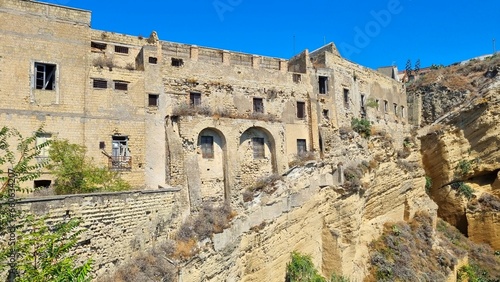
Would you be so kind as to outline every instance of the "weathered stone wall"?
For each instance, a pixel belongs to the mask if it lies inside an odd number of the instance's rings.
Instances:
[[[117,265],[127,260],[137,252],[143,250],[152,248],[158,240],[166,239],[174,228],[181,222],[183,207],[178,200],[180,195],[178,189],[163,189],[154,191],[135,191],[115,193],[106,193],[35,198],[20,200],[18,205],[20,209],[40,216],[47,216],[47,222],[55,223],[72,218],[82,218],[82,225],[86,230],[81,237],[80,244],[74,252],[83,260],[93,259],[93,273],[98,276],[111,273]]]

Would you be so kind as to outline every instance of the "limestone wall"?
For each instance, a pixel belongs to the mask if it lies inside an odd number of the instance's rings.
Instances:
[[[129,259],[135,252],[153,247],[156,241],[167,238],[174,227],[178,225],[183,212],[182,206],[178,200],[180,195],[178,189],[163,189],[155,191],[139,191],[48,197],[20,200],[18,206],[23,210],[42,216],[47,216],[47,221],[52,223],[74,218],[81,218],[83,221],[81,226],[87,229],[81,237],[80,246],[74,251],[82,259],[93,259],[93,271],[98,277],[115,270],[116,265]]]

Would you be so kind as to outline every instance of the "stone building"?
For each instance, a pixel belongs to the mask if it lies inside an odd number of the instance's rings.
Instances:
[[[45,132],[39,135],[39,142],[59,137],[87,147],[88,155],[97,164],[122,172],[124,178],[134,186],[144,189],[156,189],[169,186],[184,187],[186,197],[193,206],[205,200],[220,202],[228,200],[235,204],[242,202],[242,191],[261,177],[286,172],[291,160],[307,152],[323,157],[334,146],[339,127],[350,127],[352,118],[368,118],[374,125],[382,126],[396,135],[407,121],[406,93],[400,83],[373,70],[360,66],[341,57],[333,42],[313,52],[306,50],[288,60],[163,41],[153,32],[149,38],[125,35],[91,29],[90,24],[91,12],[72,8],[30,1],[0,0],[0,33],[2,37],[0,48],[0,117],[3,125],[15,127],[25,134],[31,134],[43,123]],[[45,186],[52,178],[44,174],[33,186]]]

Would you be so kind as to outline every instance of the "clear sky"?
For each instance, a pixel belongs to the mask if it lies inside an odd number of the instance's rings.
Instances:
[[[421,67],[437,64],[445,65],[493,52],[493,39],[496,38],[496,51],[500,50],[500,0],[454,0],[307,0],[274,1],[270,0],[195,0],[160,1],[146,0],[137,1],[121,0],[90,1],[86,0],[45,0],[48,2],[92,11],[92,28],[126,34],[148,36],[154,29],[162,40],[191,44],[287,59],[305,49],[313,50],[329,42],[334,42],[343,56],[352,61],[371,68],[396,64],[400,70],[405,68],[406,60],[421,60]]]

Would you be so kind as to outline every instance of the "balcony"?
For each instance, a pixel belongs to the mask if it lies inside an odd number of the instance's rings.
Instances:
[[[131,170],[132,168],[132,157],[130,156],[112,156],[110,157],[109,158],[109,168],[112,170],[121,170],[119,171],[127,170]]]

